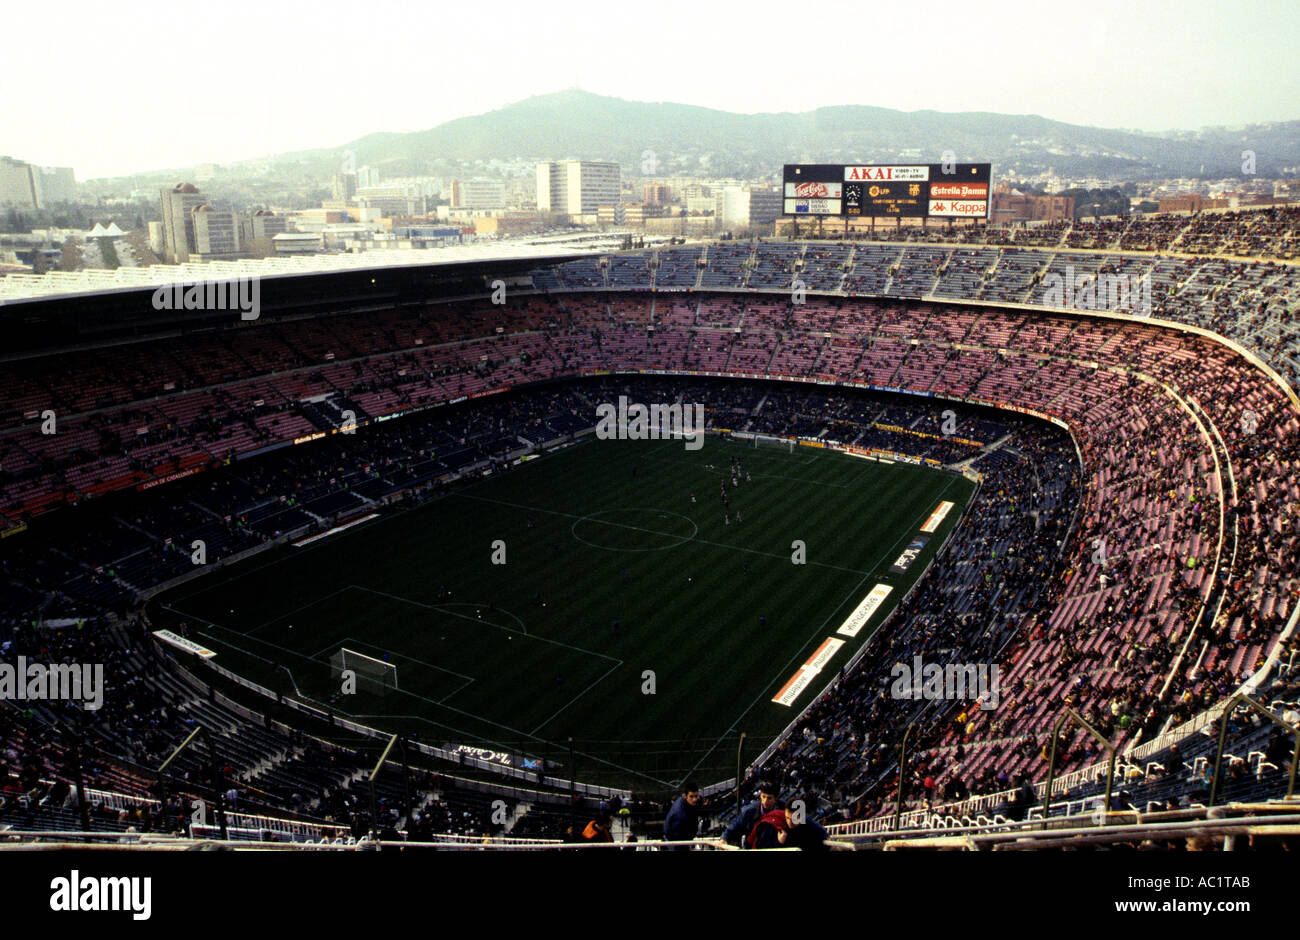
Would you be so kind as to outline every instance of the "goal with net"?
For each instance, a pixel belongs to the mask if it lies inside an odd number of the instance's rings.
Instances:
[[[755,449],[762,448],[778,448],[783,449],[792,454],[795,443],[794,438],[781,438],[773,436],[755,433],[752,438],[753,446]]]
[[[349,649],[342,647],[331,656],[331,676],[336,680],[342,679],[344,671],[351,671],[355,677],[358,689],[383,695],[398,689],[397,671],[396,665]]]

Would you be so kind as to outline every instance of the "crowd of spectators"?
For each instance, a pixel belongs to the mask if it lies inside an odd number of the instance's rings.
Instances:
[[[598,371],[693,370],[856,382],[1029,409],[1058,418],[1073,436],[1044,423],[960,408],[961,441],[937,428],[944,405],[805,387],[707,386],[711,425],[902,451],[952,464],[971,460],[985,482],[925,585],[899,606],[886,640],[823,699],[762,770],[858,815],[886,805],[901,728],[920,720],[918,773],[934,787],[973,792],[1043,772],[1044,732],[1059,703],[1071,704],[1115,739],[1127,743],[1190,717],[1228,694],[1269,655],[1296,601],[1300,575],[1295,530],[1300,488],[1300,420],[1278,386],[1220,343],[1139,323],[1105,325],[1079,317],[818,297],[797,304],[774,297],[584,293],[523,297],[514,307],[465,302],[430,309],[260,325],[225,334],[144,341],[111,351],[89,350],[16,361],[0,382],[2,511],[14,522],[93,495],[87,505],[58,513],[0,547],[1,622],[12,647],[62,655],[59,643],[79,642],[129,676],[99,722],[105,745],[129,760],[152,761],[185,729],[203,721],[192,699],[128,632],[112,633],[97,620],[106,610],[126,615],[145,591],[189,569],[189,543],[200,536],[218,556],[233,555],[398,498],[421,498],[454,474],[500,465],[510,452],[589,427],[592,408],[580,382],[461,402],[506,388]],[[1293,380],[1300,330],[1281,314],[1300,282],[1287,266],[1231,261],[1179,262],[1158,297],[1157,313],[1240,340]],[[762,268],[774,281],[827,264],[820,283],[854,285],[941,281],[953,260],[941,250],[755,244],[709,253],[714,278]],[[896,703],[882,691],[882,675],[899,659],[940,652],[949,662],[996,661],[1005,671],[1008,714]],[[1050,252],[1005,252],[976,261],[1026,290],[1058,260]],[[251,456],[312,431],[339,431],[345,409],[361,421],[411,412],[404,418],[303,446]],[[51,763],[38,732],[8,768],[23,787]],[[291,792],[275,801],[355,822],[356,806]],[[1076,767],[1097,756],[1081,733],[1064,742],[1064,767]],[[687,248],[645,273],[701,271]],[[607,283],[605,267],[558,277],[586,289]],[[317,776],[334,758],[307,748],[292,758]],[[63,615],[89,624],[58,635],[31,623]],[[31,415],[54,406],[60,432],[45,436]],[[178,480],[112,498],[101,494],[202,470]],[[618,267],[616,276],[643,277],[636,264]],[[1285,212],[1266,224],[1290,233]],[[679,381],[665,379],[664,395],[683,392]]]

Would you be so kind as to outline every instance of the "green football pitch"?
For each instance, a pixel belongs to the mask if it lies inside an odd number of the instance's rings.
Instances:
[[[738,748],[746,765],[757,757],[853,656],[924,569],[960,516],[975,486],[959,474],[900,463],[883,464],[821,449],[759,446],[711,436],[697,452],[676,441],[591,440],[461,487],[418,508],[395,512],[302,547],[287,546],[200,578],[157,599],[165,620],[184,619],[227,669],[279,692],[298,694],[372,727],[411,734],[430,745],[465,744],[550,761],[553,776],[647,791],[663,791],[689,777],[705,785],[734,775]],[[330,661],[341,647],[395,665],[397,690],[342,695]],[[904,574],[889,570],[943,500],[955,504]],[[885,601],[853,638],[836,632],[877,584],[891,587]],[[804,666],[820,649],[826,660],[815,674]],[[749,477],[731,485],[733,457]],[[724,509],[720,485],[725,480],[730,505]],[[808,682],[789,684],[807,670]]]

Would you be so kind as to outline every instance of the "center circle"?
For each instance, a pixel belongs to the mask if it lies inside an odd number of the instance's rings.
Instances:
[[[580,518],[572,524],[571,533],[579,542],[605,550],[636,552],[659,551],[676,547],[691,541],[698,532],[698,528],[692,520],[680,514],[660,509],[640,508],[620,508],[596,512]]]

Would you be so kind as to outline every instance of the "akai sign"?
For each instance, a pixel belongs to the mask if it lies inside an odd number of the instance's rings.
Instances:
[[[844,171],[846,181],[892,181],[921,182],[929,180],[929,165],[908,165],[906,166],[845,166]]]

